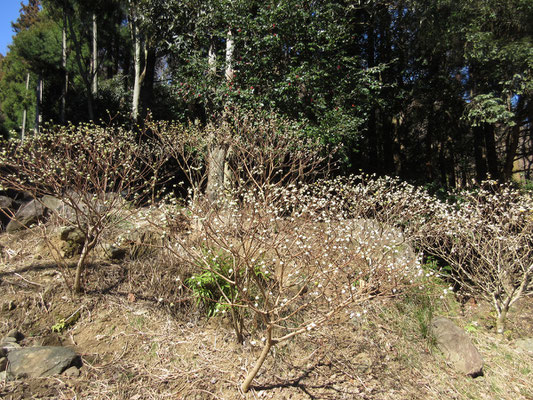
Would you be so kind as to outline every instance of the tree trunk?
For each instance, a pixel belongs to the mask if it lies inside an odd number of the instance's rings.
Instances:
[[[487,177],[487,166],[485,158],[483,152],[484,147],[483,144],[484,134],[482,125],[473,127],[474,145],[474,152],[476,172],[476,179],[478,183],[486,179]]]
[[[64,124],[66,120],[66,97],[68,89],[68,83],[67,60],[67,46],[66,25],[67,21],[66,20],[66,14],[64,11],[63,14],[62,41],[62,65],[64,76],[64,83],[62,89],[60,120],[61,124]]]
[[[507,142],[506,156],[503,174],[503,179],[506,181],[510,181],[512,178],[515,160],[519,144],[520,132],[520,127],[518,124],[511,128]]]
[[[228,146],[215,138],[212,138],[212,143],[208,157],[208,172],[207,193],[209,201],[215,202],[222,193],[225,186],[229,185],[229,181],[231,177],[226,166],[226,158],[228,154]],[[229,82],[234,78],[233,64],[234,42],[233,40],[231,29],[229,29],[227,34],[226,43],[226,58],[225,79]],[[227,121],[223,121],[224,130]]]
[[[157,60],[157,54],[155,48],[149,48],[145,53],[145,65],[142,82],[141,93],[141,100],[143,112],[144,116],[148,110],[152,106],[153,100],[155,73],[156,66]]]
[[[96,97],[98,90],[98,57],[97,34],[97,18],[95,13],[93,11],[92,20],[92,59],[91,63],[92,69],[91,67],[92,85],[92,94]]]
[[[263,349],[260,356],[256,362],[252,370],[249,372],[241,386],[241,390],[245,393],[249,390],[251,383],[257,374],[264,362],[269,353],[271,348],[275,344],[272,339],[272,328],[270,325],[267,329],[265,342],[264,343]]]
[[[497,320],[497,332],[498,334],[502,334],[505,332],[506,326],[507,309],[503,309],[500,311],[499,312]]]
[[[75,273],[75,278],[74,285],[73,289],[75,293],[80,293],[82,288],[81,285],[81,279],[83,271],[85,267],[87,257],[90,250],[89,248],[89,244],[87,242],[87,238],[86,241],[82,249],[79,260],[78,260]]]
[[[234,42],[232,34],[231,29],[229,29],[227,34],[226,43],[226,56],[225,60],[226,62],[225,77],[228,82],[232,81],[234,77],[233,63],[234,47]]]
[[[500,172],[497,152],[494,131],[494,126],[489,124],[484,124],[484,133],[486,150],[488,169],[491,179],[500,180]]]
[[[35,120],[35,124],[34,131],[35,129],[35,134],[39,134],[42,120],[41,109],[42,96],[43,86],[42,74],[40,73],[39,72],[36,90],[36,101]]]
[[[208,171],[207,194],[209,201],[213,203],[218,199],[223,192],[224,186],[224,180],[225,162],[227,151],[227,146],[223,144],[217,143],[216,138],[212,138],[214,144],[210,146],[208,157]]]
[[[87,70],[87,67],[84,62],[83,55],[83,50],[81,44],[76,35],[75,29],[74,29],[71,18],[66,15],[66,19],[68,28],[70,33],[70,37],[73,42],[75,47],[76,61],[80,75],[85,85],[87,93],[87,103],[89,119],[94,121],[93,97],[91,81],[91,69]]]
[[[139,113],[139,100],[140,96],[141,76],[141,43],[140,36],[138,31],[137,22],[137,18],[135,12],[136,11],[132,11],[133,15],[132,22],[132,32],[134,43],[134,86],[132,102],[132,119],[137,120]]]
[[[27,106],[25,103],[24,106],[22,118],[21,140],[23,142],[25,138],[26,125],[27,115]],[[29,89],[30,74],[28,71],[26,78],[26,94],[28,93]]]

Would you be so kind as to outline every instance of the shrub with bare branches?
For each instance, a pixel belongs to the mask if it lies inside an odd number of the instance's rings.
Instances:
[[[177,123],[149,121],[148,125],[151,130],[167,148],[168,153],[175,159],[180,169],[184,173],[193,198],[205,192],[208,175],[214,170],[223,172],[222,187],[212,189],[221,194],[233,189],[253,187],[264,194],[273,184],[286,185],[300,181],[312,181],[327,174],[332,166],[332,158],[337,148],[328,148],[317,139],[309,137],[302,133],[301,126],[286,119],[276,116],[260,116],[250,113],[241,113],[237,111],[227,111],[219,123],[200,128],[192,124],[185,126]],[[225,148],[222,155],[212,154],[213,149]],[[216,196],[210,199],[215,202],[220,196]]]
[[[246,392],[273,346],[329,322],[342,310],[355,304],[360,305],[374,297],[391,295],[405,285],[410,284],[423,272],[413,253],[393,229],[388,229],[369,220],[347,218],[339,202],[340,198],[325,185],[296,183],[285,186],[274,184],[261,190],[254,186],[233,191],[214,207],[210,201],[196,201],[189,204],[187,211],[193,221],[193,228],[188,235],[172,235],[168,241],[168,250],[181,260],[196,267],[198,273],[186,282],[191,290],[201,296],[204,301],[217,303],[213,313],[228,312],[239,343],[248,338],[264,347],[254,367],[248,374],[241,388]],[[160,206],[165,210],[170,221],[178,211],[171,206]],[[205,285],[207,276],[210,286]],[[163,224],[161,228],[168,233]]]
[[[431,210],[424,224],[419,224],[412,232],[413,241],[429,254],[436,256],[448,263],[450,268],[441,272],[458,283],[463,291],[474,296],[481,296],[492,304],[497,314],[497,332],[504,333],[508,311],[520,298],[533,295],[533,200],[510,185],[501,185],[494,182],[485,182],[480,190],[459,192],[459,202],[455,204],[448,204],[436,201],[431,202]]]
[[[497,332],[503,333],[508,312],[511,306],[522,297],[533,295],[533,200],[511,185],[483,182],[480,188],[450,194],[454,202],[440,201],[423,190],[394,178],[363,176],[339,178],[335,181],[352,182],[341,191],[345,211],[354,216],[370,217],[381,223],[396,226],[403,230],[405,238],[426,254],[437,257],[449,265],[438,271],[442,276],[457,283],[463,293],[484,298],[492,305],[497,314]],[[336,187],[333,181],[330,187]]]
[[[135,210],[126,202],[131,201],[136,204],[153,196],[154,182],[157,177],[157,172],[167,157],[157,142],[145,136],[120,127],[116,128],[87,124],[85,125],[60,127],[44,130],[40,135],[29,138],[22,143],[17,140],[13,140],[3,143],[0,158],[0,164],[8,172],[0,176],[0,181],[4,187],[30,193],[32,197],[38,201],[45,195],[51,195],[62,201],[61,207],[50,209],[61,224],[76,227],[83,234],[84,240],[77,266],[73,286],[75,292],[81,291],[81,279],[88,257],[97,244],[104,230],[124,219]],[[47,240],[46,227],[42,229]]]

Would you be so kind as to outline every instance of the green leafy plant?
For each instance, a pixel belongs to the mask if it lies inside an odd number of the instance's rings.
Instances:
[[[225,313],[231,305],[237,301],[238,294],[234,284],[231,283],[234,277],[234,273],[230,256],[222,253],[208,257],[210,268],[198,274],[191,276],[186,282],[193,294],[197,300],[197,304],[205,307],[208,318],[220,312]]]
[[[81,312],[82,306],[75,311],[68,317],[66,318],[62,318],[51,327],[52,332],[59,333],[61,333],[68,328],[72,326],[77,322],[81,315]]]

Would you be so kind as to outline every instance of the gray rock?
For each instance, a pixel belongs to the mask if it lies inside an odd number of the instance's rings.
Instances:
[[[2,342],[3,343],[17,343],[17,339],[14,337],[5,337]]]
[[[21,347],[18,343],[14,342],[3,342],[0,344],[1,352],[2,354],[6,354],[13,350],[18,349],[22,348]]]
[[[62,229],[60,233],[60,239],[65,242],[61,247],[62,252],[64,257],[71,257],[77,254],[81,254],[82,248],[85,241],[85,234],[77,227],[70,226]]]
[[[41,198],[41,202],[43,203],[45,207],[61,216],[63,218],[69,220],[74,220],[76,215],[75,209],[68,205],[62,200],[50,195],[46,195]]]
[[[437,317],[432,320],[430,326],[431,334],[435,337],[438,347],[443,353],[448,361],[460,372],[469,376],[474,377],[483,375],[483,360],[480,354],[469,338],[465,331],[456,326],[451,320],[441,317]]]
[[[5,196],[0,196],[0,222],[2,225],[2,227],[7,226],[7,225],[10,221],[13,214],[13,210],[15,207],[14,201],[10,198]]]
[[[0,208],[3,209],[9,209],[13,208],[13,199],[10,198],[6,196],[0,196]]]
[[[6,371],[2,371],[1,373],[0,371],[0,382],[9,381],[8,376],[7,378],[7,373]]]
[[[6,336],[6,338],[14,338],[17,343],[23,339],[24,339],[24,335],[22,333],[15,329],[10,330]]]
[[[83,244],[85,240],[85,234],[78,228],[73,226],[69,226],[61,229],[60,234],[60,239],[63,241],[69,242],[73,242],[79,244]]]
[[[24,377],[33,378],[52,375],[59,374],[72,366],[81,365],[81,359],[71,348],[48,346],[46,347],[32,347],[14,350],[8,352],[8,358],[9,364],[7,369],[8,377],[12,377],[16,379],[20,377]]]
[[[32,200],[27,203],[22,205],[15,214],[15,217],[7,224],[6,230],[8,233],[12,233],[22,229],[24,229],[36,223],[45,217],[45,208],[38,200]]]
[[[64,203],[59,199],[53,196],[48,195],[44,195],[41,199],[42,204],[47,208],[51,210],[58,210],[64,207]]]
[[[521,349],[533,356],[533,338],[524,338],[516,341],[515,345],[520,349]]]
[[[80,371],[76,366],[72,366],[64,371],[63,374],[64,375],[70,377],[79,377],[80,375]]]

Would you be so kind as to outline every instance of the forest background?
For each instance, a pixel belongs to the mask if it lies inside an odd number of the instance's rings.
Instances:
[[[489,178],[503,181],[532,179],[533,151],[533,44],[533,0],[379,0],[319,1],[295,0],[275,1],[235,0],[96,0],[89,2],[70,0],[28,0],[13,27],[15,35],[6,55],[0,57],[0,130],[3,137],[29,135],[39,131],[43,123],[65,124],[92,121],[142,124],[149,112],[154,120],[174,120],[204,125],[217,122],[228,108],[283,116],[301,125],[301,130],[325,143],[344,145],[336,155],[344,172],[364,171],[392,175],[434,188],[452,189]]]

